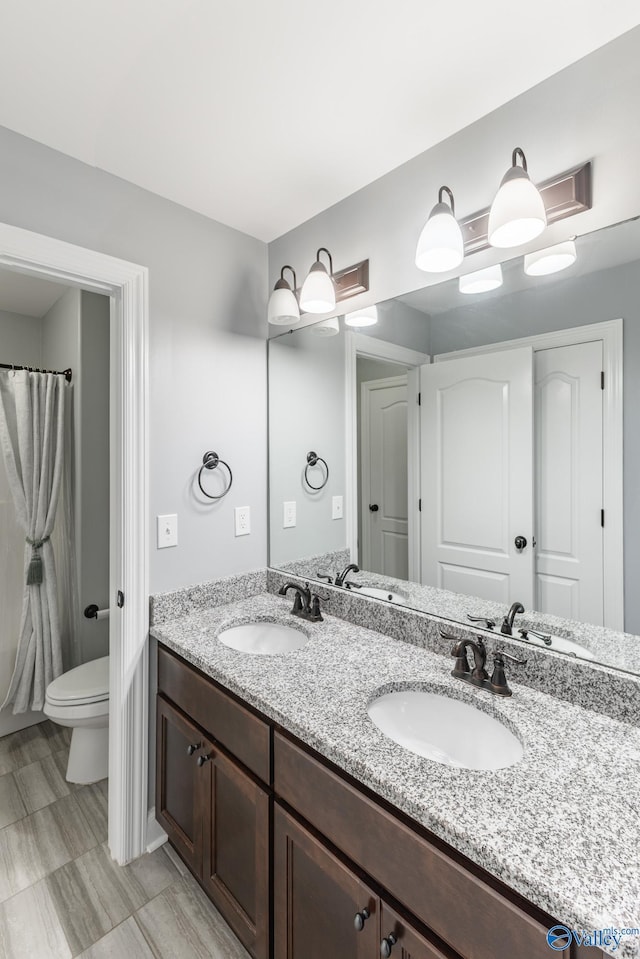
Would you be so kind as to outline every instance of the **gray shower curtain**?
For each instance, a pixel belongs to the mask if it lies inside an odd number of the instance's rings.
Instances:
[[[14,671],[2,709],[12,704],[14,713],[43,709],[47,685],[63,671],[55,562],[50,538],[54,525],[63,472],[64,442],[64,415],[66,388],[64,376],[24,371],[0,371],[0,444],[18,520],[25,534],[25,579],[21,625]]]

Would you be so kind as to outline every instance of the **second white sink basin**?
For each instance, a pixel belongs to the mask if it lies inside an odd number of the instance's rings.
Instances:
[[[419,690],[403,690],[384,694],[373,701],[368,708],[368,715],[376,726],[390,739],[412,752],[445,765],[478,770],[494,770],[512,766],[523,757],[523,748],[516,736],[496,719],[466,703],[446,696]]]
[[[219,641],[228,646],[239,651],[254,655],[273,655],[290,652],[299,649],[307,643],[309,637],[297,628],[273,622],[259,622],[231,627],[221,632],[217,637]]]
[[[402,594],[392,591],[377,587],[362,586],[357,591],[358,593],[402,605],[406,605],[406,599]]]

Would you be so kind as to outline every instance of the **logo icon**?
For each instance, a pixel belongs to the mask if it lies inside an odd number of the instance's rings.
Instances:
[[[569,948],[572,940],[572,936],[571,931],[565,926],[561,925],[557,925],[550,928],[547,933],[547,942],[550,948],[556,951],[563,951]]]

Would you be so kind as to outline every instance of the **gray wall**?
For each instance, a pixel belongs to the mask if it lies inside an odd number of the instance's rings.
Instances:
[[[40,366],[42,353],[41,332],[41,319],[0,310],[0,363],[13,363],[26,366]]]
[[[110,303],[108,297],[69,288],[42,319],[43,364],[55,369],[72,368],[73,437],[75,529],[77,566],[78,605],[75,615],[81,663],[108,654],[109,620],[87,620],[81,613],[89,603],[96,603],[102,608],[109,605],[109,345]]]
[[[342,494],[345,508],[345,333],[323,338],[304,329],[269,341],[269,454],[270,476],[270,563],[275,566],[344,548],[346,544],[346,518],[332,521],[332,496]],[[329,467],[328,484],[318,492],[310,491],[303,481],[306,453],[312,450],[326,460]],[[297,501],[297,526],[283,529],[283,505],[284,501]],[[322,481],[322,474],[315,468],[309,475],[315,486]]]
[[[513,148],[520,145],[526,152],[532,178],[538,182],[588,160],[593,160],[593,209],[572,219],[572,232],[581,233],[614,223],[640,212],[640,139],[637,132],[637,103],[640,86],[640,28],[636,28],[386,175],[269,244],[269,275],[273,286],[283,263],[291,263],[301,276],[310,266],[320,242],[331,250],[337,270],[369,256],[371,290],[350,302],[349,309],[385,300],[441,281],[441,276],[430,276],[415,267],[415,245],[442,183],[449,185],[455,194],[457,215],[464,217],[489,205],[509,164]],[[459,269],[460,273],[482,268],[503,258],[497,251],[476,254]],[[567,238],[566,220],[547,229],[548,244]]]
[[[264,340],[266,336],[266,248],[263,243],[5,129],[0,129],[0,220],[148,266],[150,273],[150,588],[154,593],[262,566],[266,559],[266,372]],[[233,492],[216,506],[199,502],[193,493],[194,479],[205,450],[214,449],[233,466]],[[155,547],[155,515],[176,512],[179,517],[179,547],[157,551]],[[251,505],[252,535],[234,537],[233,507]]]
[[[638,477],[640,473],[640,297],[640,263],[635,262],[574,279],[569,279],[496,298],[484,306],[479,302],[431,317],[431,347],[434,355],[521,337],[621,318],[624,322],[624,367],[623,372],[624,436],[625,630],[640,635],[640,596],[637,585],[640,577],[640,496],[638,490]]]

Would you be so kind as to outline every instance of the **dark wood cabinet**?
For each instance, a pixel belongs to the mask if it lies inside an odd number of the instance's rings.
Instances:
[[[204,797],[202,767],[198,766],[197,759],[206,743],[201,731],[170,704],[158,696],[157,705],[156,772],[156,817],[166,831],[172,844],[196,875],[200,875],[202,868],[203,826],[203,811]]]
[[[274,926],[275,940],[274,959],[374,959],[378,954],[378,901],[367,885],[363,882],[321,843],[276,804],[274,815],[275,824],[274,843]],[[356,915],[360,916],[361,929],[356,929]]]
[[[558,921],[538,909],[280,728],[169,650],[158,647],[156,814],[171,842],[254,959],[375,959],[382,955],[400,959],[549,959],[546,931]],[[590,959],[603,959],[599,950],[589,949]],[[571,956],[587,954],[572,945]]]
[[[378,955],[387,955],[387,949],[383,950],[383,943],[386,941],[391,959],[453,959],[454,954],[442,946],[437,946],[404,919],[387,904],[381,901],[380,912],[380,946]]]
[[[206,796],[204,801],[202,883],[205,890],[248,950],[256,957],[267,957],[269,952],[269,865],[270,801],[268,793],[217,748],[209,745],[208,750]]]
[[[243,944],[256,959],[268,959],[270,952],[270,794],[257,780],[227,753],[218,740],[214,722],[204,731],[162,694],[157,696],[156,817],[165,829],[173,845]],[[222,716],[221,727],[226,731],[229,715],[238,717],[242,728],[254,731],[264,724],[249,713],[229,698],[228,705],[217,690],[216,715]],[[169,671],[177,690],[190,687],[199,676],[177,660]],[[265,762],[251,738],[243,740],[240,752],[261,767]],[[200,704],[206,699],[200,690]]]

